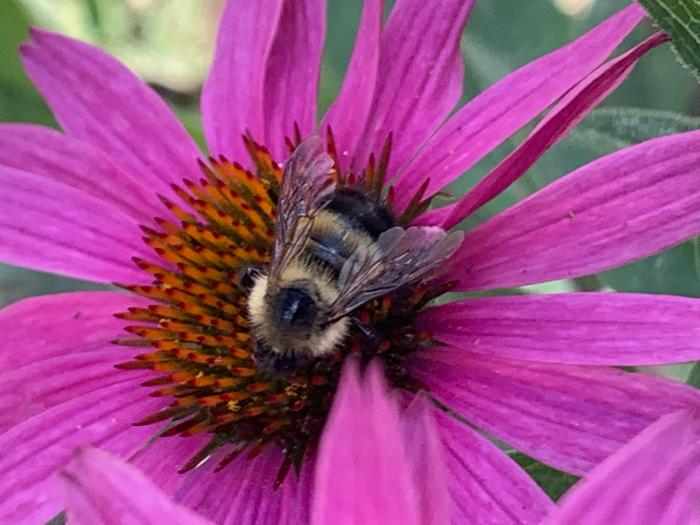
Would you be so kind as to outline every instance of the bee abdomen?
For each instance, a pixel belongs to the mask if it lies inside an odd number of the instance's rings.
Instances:
[[[306,253],[307,257],[315,264],[320,267],[331,272],[334,277],[337,277],[345,261],[352,255],[354,246],[351,246],[343,236],[338,234],[338,232],[322,231],[312,233],[310,240],[307,246]]]
[[[385,231],[396,225],[396,221],[386,204],[373,196],[351,188],[340,188],[331,195],[325,207],[326,211],[337,214],[350,226],[361,230],[375,240]]]

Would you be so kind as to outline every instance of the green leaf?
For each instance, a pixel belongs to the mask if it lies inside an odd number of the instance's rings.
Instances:
[[[50,112],[24,73],[18,54],[18,48],[20,44],[28,39],[27,29],[29,25],[29,20],[26,14],[17,1],[13,0],[0,1],[0,35],[2,35],[2,45],[0,45],[0,96],[0,121],[19,121],[50,124],[54,122]]]
[[[63,511],[47,522],[46,523],[45,525],[65,525],[67,520],[66,517],[66,513],[67,512]]]
[[[610,107],[592,111],[579,125],[573,132],[573,136],[580,135],[578,139],[584,142],[588,141],[590,146],[605,147],[602,143],[607,142],[616,149],[628,146],[661,136],[695,130],[700,128],[700,118],[687,116],[674,112],[627,107]]]
[[[0,3],[0,33],[2,36],[2,44],[0,47],[0,61],[3,65],[0,69],[0,78],[4,83],[25,86],[29,84],[23,72],[17,53],[17,48],[21,42],[28,40],[27,29],[29,24],[28,17],[16,0],[8,0]]]
[[[697,277],[695,265],[695,256],[692,241],[690,241],[664,252],[610,271],[604,272],[599,275],[607,285],[618,291],[627,292],[656,293],[670,294],[694,297],[700,297],[700,282]]]
[[[687,380],[688,384],[696,388],[700,388],[700,362],[696,362],[691,370]]]
[[[539,462],[532,458],[520,452],[514,452],[510,454],[512,459],[516,461],[555,502],[573,485],[577,482],[579,478],[573,475],[562,472]]]
[[[653,20],[666,32],[672,37],[672,45],[680,61],[688,67],[700,80],[700,3],[696,0],[639,0]]]

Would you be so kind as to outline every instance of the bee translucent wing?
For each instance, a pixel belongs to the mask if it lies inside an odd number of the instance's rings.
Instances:
[[[464,236],[462,232],[455,232],[448,234],[438,227],[413,227],[406,229],[394,227],[381,234],[376,244],[369,250],[363,252],[359,251],[347,260],[340,272],[338,282],[340,292],[339,297],[331,307],[333,318],[345,315],[370,300],[422,278],[437,268],[451,256],[460,245]]]
[[[314,219],[321,207],[321,201],[333,190],[334,184],[329,176],[333,163],[332,159],[324,150],[323,143],[319,137],[313,136],[301,142],[291,155],[284,167],[278,202],[278,217],[273,254],[270,269],[270,278],[275,280],[288,262],[296,257],[303,248],[309,236]]]

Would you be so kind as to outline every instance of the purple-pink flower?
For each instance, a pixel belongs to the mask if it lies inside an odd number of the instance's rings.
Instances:
[[[315,470],[315,486],[319,488],[313,495],[311,521],[313,525],[375,523],[415,525],[435,525],[449,522],[449,502],[440,441],[425,400],[418,397],[403,411],[387,391],[382,369],[373,363],[361,378],[356,363],[351,360],[345,366],[344,372],[320,447]],[[83,447],[62,475],[69,523],[99,525],[105,523],[140,523],[197,525],[206,521],[172,501],[137,469],[104,452]],[[262,523],[275,523],[275,515],[262,513],[253,518]]]
[[[382,360],[388,383],[410,401],[421,388],[477,427],[480,432],[435,409],[436,432],[442,444],[451,521],[539,523],[552,504],[531,479],[482,432],[559,469],[583,476],[658,417],[700,403],[698,391],[664,379],[622,371],[614,366],[685,362],[700,358],[700,303],[695,299],[637,294],[582,293],[472,298],[428,308],[430,298],[448,289],[468,291],[510,287],[589,274],[641,258],[693,237],[700,231],[700,131],[649,140],[585,165],[470,231],[439,279],[365,305],[361,313],[381,337],[378,342],[354,333],[333,361],[290,376],[272,376],[256,368],[239,277],[241,266],[267,263],[271,249],[281,165],[299,139],[318,133],[325,138],[340,181],[374,186],[404,221],[450,228],[509,186],[628,75],[639,58],[668,39],[658,33],[610,61],[608,57],[645,16],[640,7],[633,4],[574,41],[512,73],[451,114],[462,92],[463,71],[458,42],[473,2],[398,0],[385,23],[380,0],[366,0],[353,53],[339,97],[317,124],[316,93],[325,29],[324,0],[229,1],[222,16],[214,63],[202,93],[202,114],[209,155],[200,151],[162,100],[115,59],[87,44],[37,29],[21,51],[26,70],[52,109],[63,132],[22,124],[0,125],[0,258],[5,262],[121,286],[130,292],[85,292],[28,299],[0,311],[5,346],[0,355],[0,521],[42,522],[61,510],[63,499],[53,477],[68,463],[76,446],[95,445],[130,461],[177,501],[218,523],[256,523],[271,515],[283,524],[309,521],[312,496],[334,488],[313,485],[314,447],[334,448],[320,433],[339,381],[342,361],[349,354]],[[420,213],[433,195],[551,106],[528,138],[455,204]],[[386,447],[367,439],[364,447]]]
[[[313,497],[312,524],[319,525],[330,523],[384,523],[436,525],[449,522],[449,503],[439,441],[430,415],[420,397],[403,413],[386,393],[380,368],[372,367],[363,383],[353,365],[343,377],[320,449],[315,482],[319,489]],[[558,507],[553,509],[542,523],[546,525],[632,523],[643,525],[696,523],[700,518],[700,417],[696,409],[664,415],[596,467],[566,494]],[[93,449],[82,449],[62,475],[70,523],[98,525],[105,523],[162,523],[197,525],[206,521],[173,502],[135,468],[103,452]]]

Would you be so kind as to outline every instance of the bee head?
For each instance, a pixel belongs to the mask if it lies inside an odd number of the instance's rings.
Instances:
[[[279,328],[284,331],[293,332],[308,332],[314,325],[318,315],[318,308],[315,302],[305,287],[288,287],[280,288],[278,292],[270,297],[270,312],[273,319]]]

